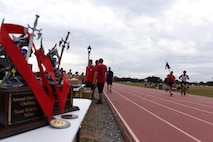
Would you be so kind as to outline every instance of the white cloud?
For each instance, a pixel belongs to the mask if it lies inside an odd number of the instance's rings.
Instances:
[[[165,68],[165,62],[168,61],[176,75],[181,74],[183,70],[187,70],[190,76],[190,81],[211,81],[212,77],[212,61],[213,21],[213,13],[212,9],[213,3],[211,0],[159,0],[135,0],[134,2],[127,0],[93,0],[89,1],[85,0],[74,1],[66,0],[59,1],[53,0],[45,0],[29,1],[25,0],[19,1],[18,0],[8,1],[0,0],[1,11],[0,14],[0,19],[5,18],[5,22],[13,23],[27,26],[27,24],[32,25],[35,19],[36,14],[40,15],[38,24],[38,28],[42,28],[43,38],[43,43],[46,51],[54,46],[60,39],[65,37],[69,30],[71,33],[69,38],[70,44],[70,49],[64,53],[62,61],[62,66],[67,70],[71,68],[75,71],[84,72],[87,60],[87,48],[89,45],[92,47],[91,58],[95,60],[102,57],[107,65],[111,66],[116,75],[120,77],[126,76],[142,78],[154,75],[164,78],[168,72]],[[35,41],[38,48],[41,41]],[[33,63],[36,60],[31,59]]]

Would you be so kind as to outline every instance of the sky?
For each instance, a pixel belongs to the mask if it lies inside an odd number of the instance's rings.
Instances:
[[[169,71],[165,69],[166,61],[168,62],[177,79],[185,69],[190,78],[189,82],[205,82],[213,80],[213,22],[213,0],[118,0],[32,0],[0,0],[0,20],[4,19],[4,23],[11,23],[25,26],[29,25],[33,26],[36,14],[40,16],[38,20],[37,28],[42,30],[43,44],[47,53],[56,44],[70,32],[68,40],[70,43],[70,48],[65,50],[62,58],[61,65],[66,71],[72,68],[72,73],[79,72],[84,72],[87,64],[88,56],[87,47],[91,46],[90,58],[94,61],[100,58],[104,58],[104,64],[111,68],[115,76],[120,77],[127,77],[143,79],[149,76],[157,76],[164,80]],[[40,46],[40,40],[34,39],[34,43],[38,49]],[[36,64],[35,58],[31,56],[29,63]],[[37,66],[33,66],[34,71],[38,70]],[[59,52],[61,52],[61,47],[57,46]]]

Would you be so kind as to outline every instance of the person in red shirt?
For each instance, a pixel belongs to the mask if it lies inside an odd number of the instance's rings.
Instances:
[[[90,59],[88,62],[88,66],[86,67],[85,82],[86,87],[90,87],[93,92],[94,92],[94,86],[93,81],[96,69],[96,68],[93,64],[93,60]],[[91,99],[94,99],[94,93],[92,93]]]
[[[173,71],[171,71],[167,76],[167,83],[168,89],[167,87],[166,92],[169,91],[171,97],[173,94],[171,93],[171,89],[173,85],[175,82],[175,76],[173,75]]]
[[[93,83],[94,85],[97,78],[97,84],[99,96],[99,100],[95,103],[97,104],[101,104],[103,103],[102,99],[103,93],[104,85],[106,81],[107,66],[103,64],[103,60],[102,58],[99,59],[99,63],[96,67],[95,77],[94,78]]]

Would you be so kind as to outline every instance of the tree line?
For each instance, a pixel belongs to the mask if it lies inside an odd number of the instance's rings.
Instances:
[[[152,76],[150,76],[143,79],[134,78],[128,77],[119,77],[115,76],[114,79],[115,82],[127,82],[140,83],[144,83],[144,82],[146,78],[149,82],[156,83],[165,83],[166,85],[166,77],[163,81],[160,77]],[[197,85],[201,85],[205,86],[205,85],[209,86],[213,86],[213,81],[207,81],[206,83],[201,81],[202,82],[197,83],[199,82],[189,82],[187,83]],[[182,83],[178,80],[174,81],[177,83],[175,84],[179,84]]]

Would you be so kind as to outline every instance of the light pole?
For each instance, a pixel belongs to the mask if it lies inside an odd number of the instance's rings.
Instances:
[[[87,48],[88,52],[88,62],[90,58],[90,53],[92,48],[90,46]]]

